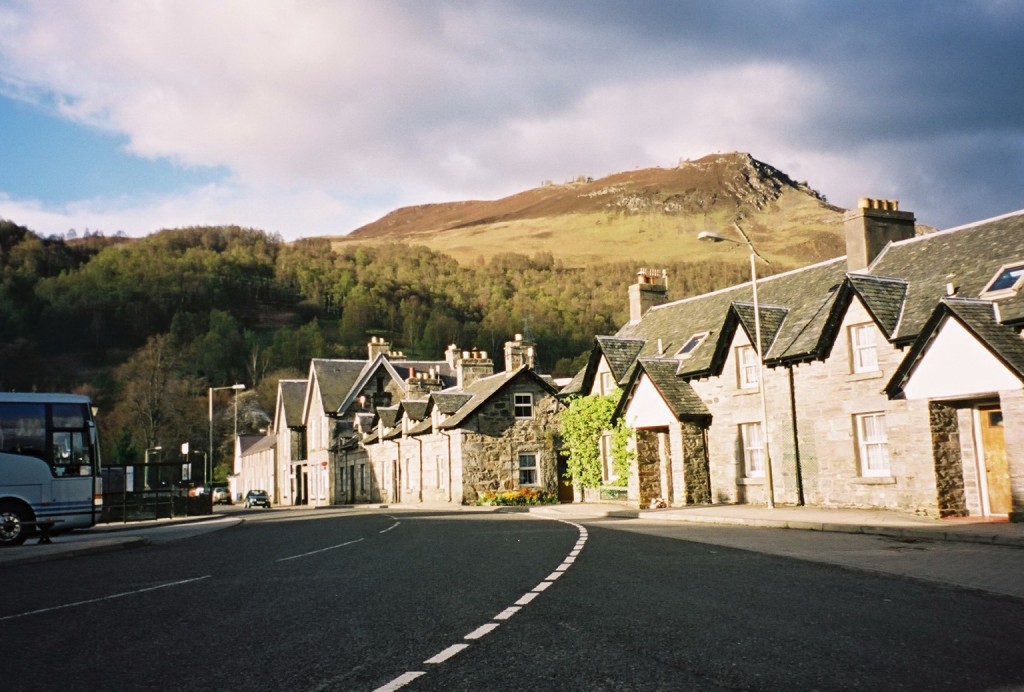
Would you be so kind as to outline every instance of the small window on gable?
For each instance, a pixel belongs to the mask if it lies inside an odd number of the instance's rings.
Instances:
[[[852,366],[853,373],[878,372],[878,357],[876,343],[876,330],[872,323],[855,325],[849,328]]]
[[[513,393],[513,398],[514,418],[523,419],[533,418],[533,397],[532,393]]]
[[[684,359],[689,358],[701,343],[707,338],[708,334],[706,331],[692,336],[675,354],[675,358],[680,359]]]
[[[1006,295],[1020,288],[1021,284],[1024,279],[1024,262],[1017,262],[1012,264],[1004,265],[999,270],[982,293],[982,296],[990,296],[993,294],[1001,294]]]

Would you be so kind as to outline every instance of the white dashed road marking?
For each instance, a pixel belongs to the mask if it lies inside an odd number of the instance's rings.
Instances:
[[[128,592],[124,592],[87,600],[79,601],[17,614],[0,617],[0,621],[4,621],[27,616],[33,615],[110,600],[157,590],[199,581],[209,578],[211,575],[206,576],[182,580],[136,590]]]
[[[276,562],[282,562],[300,558],[332,550],[354,544],[363,541],[363,538],[359,538],[348,542],[300,554],[278,559]]]
[[[552,573],[533,589],[518,599],[513,606],[507,608],[491,619],[494,621],[506,620],[519,611],[547,589],[573,565],[584,546],[588,537],[588,531],[583,527],[570,521],[558,520],[575,527],[579,530],[579,539],[570,553]],[[425,674],[425,671],[411,671],[402,674],[378,689],[373,692],[393,692]],[[424,664],[441,664],[470,646],[463,643],[452,645],[425,661]],[[490,622],[479,627],[464,637],[465,640],[477,640],[499,627],[499,622]]]
[[[446,661],[463,650],[470,646],[467,644],[454,644],[432,657],[423,662],[427,664],[438,664]]]

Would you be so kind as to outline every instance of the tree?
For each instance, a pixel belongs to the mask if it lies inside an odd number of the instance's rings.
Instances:
[[[631,452],[628,443],[631,430],[625,426],[621,419],[613,427],[611,419],[617,404],[622,394],[621,389],[605,396],[592,395],[576,397],[560,414],[560,419],[563,447],[569,454],[565,478],[583,488],[596,488],[602,484],[603,478],[600,442],[602,435],[607,431],[612,431],[612,459],[621,484],[626,479]]]

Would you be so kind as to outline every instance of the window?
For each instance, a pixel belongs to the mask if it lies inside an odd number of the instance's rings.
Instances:
[[[518,455],[519,477],[519,486],[527,486],[538,485],[538,466],[536,453],[521,453]]]
[[[862,476],[890,476],[887,430],[884,413],[867,413],[855,415],[855,423],[857,443]]]
[[[740,388],[745,389],[758,388],[760,369],[757,354],[753,346],[742,346],[737,348],[736,352],[738,368],[738,383]]]
[[[709,333],[705,332],[692,336],[676,353],[674,358],[681,359],[685,359],[690,357],[697,348],[697,347],[701,345],[708,335]]]
[[[612,373],[608,371],[603,371],[600,376],[600,384],[599,389],[601,396],[606,395],[614,391],[617,386],[617,384]]]
[[[514,414],[515,418],[533,418],[533,395],[530,393],[513,393],[513,400]]]
[[[1008,295],[1019,288],[1024,278],[1024,263],[1020,262],[1002,266],[982,293],[982,297],[992,297],[991,294],[999,294]]]
[[[762,427],[760,422],[740,424],[740,430],[743,446],[743,477],[765,477],[765,442]]]
[[[612,446],[613,440],[612,433],[608,432],[603,432],[599,440],[599,446],[602,469],[603,482],[608,483],[615,481],[618,477],[615,468],[612,455]]]
[[[878,371],[876,340],[877,331],[872,323],[856,325],[850,327],[850,336],[852,367],[854,373],[874,372]]]

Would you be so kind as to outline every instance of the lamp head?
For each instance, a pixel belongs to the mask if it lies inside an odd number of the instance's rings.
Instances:
[[[238,391],[247,389],[245,384],[242,384],[238,383],[240,384],[235,384],[230,387],[232,389]]]

